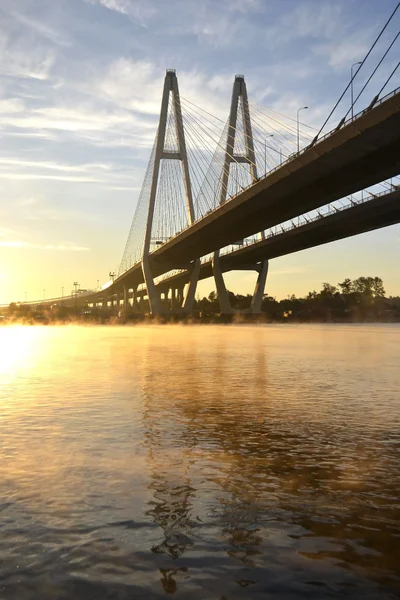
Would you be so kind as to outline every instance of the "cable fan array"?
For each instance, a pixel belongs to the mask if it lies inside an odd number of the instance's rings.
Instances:
[[[243,106],[243,97],[239,98],[236,127],[232,127],[226,122],[198,106],[187,98],[180,97],[182,122],[178,124],[172,93],[169,100],[166,124],[163,156],[160,165],[152,223],[150,250],[152,252],[189,226],[187,192],[183,175],[182,161],[174,158],[180,152],[177,125],[183,126],[189,169],[189,174],[195,221],[202,218],[244,190],[257,179],[266,175],[296,155],[298,151],[311,144],[315,138],[316,129],[294,118],[249,101],[248,106]],[[122,260],[118,271],[119,275],[141,261],[146,230],[158,134],[157,133]],[[297,218],[288,225],[295,226],[358,202],[364,191]],[[281,231],[285,223],[265,231],[267,237]],[[250,129],[246,130],[243,117],[246,111],[250,116]],[[229,152],[227,146],[229,136],[234,138],[233,151]],[[259,235],[247,237],[247,242],[255,241]],[[225,252],[234,246],[221,249]]]
[[[253,183],[253,177],[263,176],[276,167],[297,150],[297,131],[292,119],[260,106],[251,104],[246,108],[250,111],[252,135],[246,134],[244,126],[242,98],[239,99],[237,126],[230,129],[227,123],[181,96],[182,117],[189,168],[195,220],[202,218]],[[171,157],[179,151],[176,116],[171,95],[169,102],[164,145],[164,154],[161,162],[153,218],[151,241],[151,252],[189,225],[186,194],[181,161]],[[147,220],[157,140],[156,136],[128,239],[118,273],[122,273],[141,260]],[[302,146],[309,144],[314,134],[302,131],[298,137]],[[234,138],[233,154],[227,153],[227,141],[229,131]],[[249,149],[252,143],[254,150],[253,161]],[[302,130],[312,128],[302,123]],[[243,157],[247,157],[247,162],[243,162]]]

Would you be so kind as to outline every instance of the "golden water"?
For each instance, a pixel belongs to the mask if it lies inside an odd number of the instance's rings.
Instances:
[[[397,598],[400,592],[400,327],[396,325],[310,326],[234,326],[36,327],[0,327],[0,600],[102,599],[158,599],[173,594],[175,598],[217,600],[284,598]]]

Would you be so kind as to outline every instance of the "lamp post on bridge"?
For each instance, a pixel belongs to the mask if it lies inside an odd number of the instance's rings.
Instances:
[[[302,107],[297,110],[297,150],[298,154],[300,150],[299,137],[299,114],[301,110],[309,109],[308,108],[308,106],[304,106],[306,107]]]
[[[354,112],[353,107],[354,103],[353,98],[353,67],[357,65],[361,65],[361,61],[359,61],[351,65],[351,103],[351,117],[353,121],[354,116]]]
[[[266,140],[269,138],[274,137],[274,134],[270,134],[265,137],[264,150],[264,159],[265,169],[265,173],[266,175],[267,167],[267,155],[266,157],[267,151],[267,147]]]
[[[75,303],[76,309],[78,304],[77,298],[78,290],[78,286],[80,285],[79,283],[75,281],[73,284],[75,288]]]

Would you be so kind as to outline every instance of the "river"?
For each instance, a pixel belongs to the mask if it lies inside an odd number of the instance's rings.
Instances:
[[[0,600],[118,600],[175,598],[207,600],[329,598],[395,599],[400,592],[400,325],[157,325],[129,326],[0,327]]]

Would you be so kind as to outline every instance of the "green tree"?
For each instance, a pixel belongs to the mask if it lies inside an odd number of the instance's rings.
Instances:
[[[341,293],[344,295],[350,295],[353,291],[353,283],[350,278],[346,278],[342,283],[338,283],[338,285],[341,289]]]
[[[330,299],[334,297],[337,292],[338,294],[338,288],[328,283],[323,283],[323,287],[320,293],[320,295],[324,298],[328,298]]]

